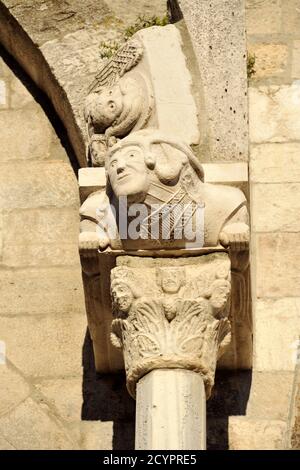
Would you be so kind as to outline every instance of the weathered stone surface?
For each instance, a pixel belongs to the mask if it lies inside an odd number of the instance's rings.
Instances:
[[[86,421],[81,423],[80,427],[81,441],[81,448],[84,450],[108,450],[112,449],[113,443],[113,421]]]
[[[52,132],[52,141],[50,145],[49,156],[50,160],[61,160],[70,163],[69,157],[61,141],[55,132]]]
[[[8,107],[8,100],[7,85],[5,81],[4,80],[0,80],[0,110],[5,109]]]
[[[248,35],[264,34],[281,33],[281,0],[263,0],[259,1],[255,0],[246,0],[246,26]]]
[[[35,316],[10,317],[1,317],[1,337],[6,343],[7,354],[10,359],[24,374],[36,377],[80,375],[81,371],[82,356],[82,348],[86,326],[85,316],[72,313],[71,314],[33,317]]]
[[[54,406],[58,413],[59,417],[69,423],[81,421],[82,395],[82,376],[77,376],[79,377],[70,378],[47,380],[44,381],[35,385],[38,390],[45,396],[48,402],[50,402],[52,410]]]
[[[256,282],[256,288],[258,297],[289,297],[300,296],[300,273],[299,268],[300,246],[300,233],[278,233],[270,234],[260,234],[256,236],[256,265],[257,269]]]
[[[75,450],[76,446],[62,426],[57,423],[53,418],[49,409],[45,404],[43,407],[37,405],[30,397],[22,403],[13,411],[10,414],[0,418],[0,426],[3,437],[18,450]]]
[[[7,211],[4,216],[5,244],[3,252],[3,264],[7,266],[17,266],[74,265],[78,265],[79,261],[78,248],[78,232],[79,228],[78,211],[75,209],[30,209],[15,211],[16,210]]]
[[[297,40],[293,42],[292,61],[292,78],[297,79],[299,79],[300,77],[300,41],[298,40]]]
[[[105,2],[108,6],[112,13],[120,20],[129,25],[136,20],[137,16],[142,15],[149,17],[153,16],[154,14],[162,18],[166,13],[166,0],[140,0],[136,3],[137,2],[124,2],[124,0],[114,0],[113,2],[109,1]]]
[[[250,176],[252,182],[267,183],[285,183],[300,182],[300,143],[291,143],[273,144],[271,143],[252,146],[250,156]]]
[[[77,208],[64,208],[60,209],[50,208],[45,208],[41,209],[11,210],[5,212],[3,216],[3,222],[5,229],[5,243],[10,245],[14,244],[18,245],[23,244],[34,244],[34,245],[55,243],[56,244],[77,242],[79,225],[79,218]]]
[[[300,222],[299,218],[300,208],[300,183],[288,183],[280,184],[254,184],[252,190],[252,218],[254,231],[259,232],[270,232],[274,231],[291,232],[296,232],[300,231]]]
[[[275,300],[271,299],[257,299],[256,301],[254,314],[256,329],[254,345],[254,367],[258,370],[294,370],[296,365],[297,343],[300,336],[300,315],[299,317],[300,302],[300,298],[284,298]]]
[[[5,439],[0,435],[0,450],[15,450],[15,447],[14,447]]]
[[[291,35],[299,35],[300,23],[300,14],[299,7],[300,5],[299,0],[290,0],[286,1],[284,0],[281,2],[282,8],[282,32]]]
[[[285,438],[287,427],[285,422],[280,420],[260,419],[252,419],[245,417],[230,416],[229,421],[229,450],[284,450]]]
[[[9,8],[12,13],[29,33],[35,43],[40,45],[47,41],[57,38],[61,38],[66,35],[81,29],[86,29],[92,26],[95,30],[102,27],[108,30],[114,26],[119,29],[134,22],[138,15],[142,15],[151,16],[155,14],[162,17],[166,11],[165,1],[159,0],[139,0],[139,2],[124,2],[124,0],[115,0],[112,2],[101,0],[96,3],[90,0],[83,1],[77,0],[72,0],[68,2],[54,2],[50,0],[25,0],[19,4],[11,0],[4,0],[5,5]],[[32,12],[28,16],[28,8]]]
[[[0,262],[1,264],[3,253],[3,242],[4,238],[3,221],[3,212],[4,211],[0,210]]]
[[[255,73],[252,78],[255,80],[269,77],[280,76],[286,70],[288,58],[288,46],[285,44],[278,44],[254,43],[249,46],[248,50],[249,54],[255,56]]]
[[[250,138],[252,143],[273,142],[285,142],[291,140],[298,140],[300,132],[300,81],[295,81],[290,85],[285,85],[279,86],[275,85],[267,86],[261,86],[257,88],[249,87],[249,120]]]
[[[3,257],[2,262],[5,267],[24,267],[28,266],[32,267],[63,266],[79,266],[78,243],[68,244],[61,243],[60,245],[51,244],[39,245],[34,244],[6,245],[3,250]]]
[[[26,269],[12,270],[0,270],[0,311],[2,315],[41,314],[58,313],[61,315],[71,313],[81,313],[85,311],[83,298],[81,274],[79,269],[63,268],[36,269],[31,268]]]
[[[100,0],[96,4],[92,1],[81,2],[80,0],[73,0],[70,2],[54,2],[50,0],[25,0],[19,4],[11,0],[3,1],[11,12],[29,33],[33,41],[40,45],[47,41],[84,28],[92,25],[99,26],[105,19],[109,12],[108,8],[105,1]],[[28,15],[28,9],[30,9],[30,15]]]
[[[1,56],[0,58],[0,77],[6,78],[10,78],[12,73],[11,71],[2,58]]]
[[[27,104],[34,102],[34,98],[31,94],[17,77],[12,74],[12,77],[10,81],[10,107],[14,109],[24,108]]]
[[[64,207],[69,206],[78,207],[79,201],[77,185],[75,176],[70,165],[62,162],[52,162],[23,163],[18,165],[17,172],[15,164],[2,164],[0,174],[0,205],[5,209],[16,208],[22,209],[42,207],[46,206],[55,207]]]
[[[273,371],[266,371],[262,372],[254,370],[252,374],[252,378],[250,395],[247,407],[247,417],[251,418],[266,419],[272,419],[286,421],[288,417],[294,379],[294,371],[288,372],[284,370]]]
[[[1,141],[0,158],[0,162],[8,162],[12,160],[17,160],[44,159],[48,157],[52,130],[49,122],[41,108],[35,104],[32,106],[21,110],[8,110],[0,112],[0,137]]]
[[[27,382],[23,378],[22,376],[9,366],[1,363],[0,368],[0,380],[1,384],[0,391],[0,416],[11,411],[21,402],[26,399],[30,392],[30,388]],[[0,334],[2,337],[2,331]]]
[[[175,135],[189,144],[199,144],[199,132],[198,113],[194,97],[191,91],[191,76],[187,68],[186,59],[182,51],[182,39],[178,30],[172,25],[168,25],[163,28],[156,27],[151,30],[147,29],[140,31],[137,36],[141,39],[147,55],[155,100],[155,110],[157,121],[157,127],[163,132]],[[156,53],[160,49],[160,54]]]
[[[245,25],[244,7],[242,8],[240,0],[207,2],[207,0],[195,0],[191,2],[187,0],[180,0],[179,2],[195,50],[204,90],[206,119],[209,119],[209,132],[211,159],[219,161],[248,160],[247,95],[246,58]]]
[[[225,183],[238,186],[244,183],[248,182],[248,167],[247,163],[241,162],[236,163],[209,163],[203,164],[205,179],[206,182],[217,183]]]

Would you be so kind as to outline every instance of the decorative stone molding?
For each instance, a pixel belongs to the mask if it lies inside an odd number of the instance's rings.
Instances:
[[[230,341],[230,323],[228,319],[231,284],[230,279],[230,261],[227,253],[214,253],[205,256],[185,259],[144,259],[128,257],[117,258],[118,266],[111,271],[111,292],[113,303],[114,316],[111,339],[114,345],[123,349],[128,391],[134,398],[136,384],[140,378],[152,370],[165,368],[170,369],[185,369],[200,373],[205,384],[207,398],[209,398],[213,384],[217,359],[224,352]]]

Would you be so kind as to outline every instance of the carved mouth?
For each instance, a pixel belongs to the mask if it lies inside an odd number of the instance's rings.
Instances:
[[[118,176],[117,180],[120,181],[124,179],[126,179],[126,178],[131,176],[131,174],[129,173],[123,174],[122,172],[122,174]]]

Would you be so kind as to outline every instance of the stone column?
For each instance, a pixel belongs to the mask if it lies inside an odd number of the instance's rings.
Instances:
[[[223,352],[230,341],[230,322],[228,318],[230,289],[230,261],[227,253],[221,252],[194,257],[173,259],[165,258],[142,258],[131,256],[122,256],[117,258],[117,265],[111,272],[111,291],[114,310],[114,317],[111,336],[113,344],[123,350],[128,391],[137,401],[137,433],[136,444],[138,449],[182,449],[205,449],[205,412],[204,395],[209,398],[213,385],[217,359]]]
[[[188,370],[178,369],[158,369],[150,372],[138,381],[136,397],[137,402],[136,415],[136,435],[135,446],[137,450],[206,450],[206,401],[204,383],[201,375]]]

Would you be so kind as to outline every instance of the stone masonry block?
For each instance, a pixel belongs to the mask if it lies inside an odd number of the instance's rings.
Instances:
[[[300,182],[300,143],[289,143],[273,144],[271,143],[252,146],[250,154],[250,178],[252,182],[267,183],[279,183]]]
[[[7,356],[25,375],[33,377],[45,377],[78,375],[81,373],[82,355],[82,349],[86,327],[86,320],[84,315],[80,315],[70,312],[70,314],[61,315],[41,316],[1,317],[1,337],[6,343]]]
[[[80,267],[76,268],[60,268],[38,269],[32,268],[13,270],[0,269],[0,311],[2,315],[43,314],[58,314],[62,315],[72,313],[76,314],[85,312],[81,274]]]

